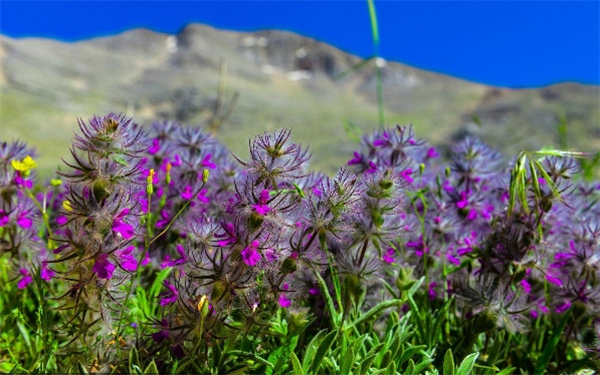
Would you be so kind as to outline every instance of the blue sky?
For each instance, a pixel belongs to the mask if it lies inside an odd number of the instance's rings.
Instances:
[[[375,1],[380,33],[380,55],[389,60],[399,61],[414,66],[488,84],[510,87],[534,87],[565,81],[600,84],[600,1]],[[289,30],[327,42],[356,55],[367,57],[374,53],[367,1],[67,1],[13,1],[1,0],[0,5],[0,33],[13,37],[37,36],[70,41],[115,34],[134,28],[143,27],[166,33],[176,33],[189,23],[196,22],[232,30],[251,31],[269,28]]]

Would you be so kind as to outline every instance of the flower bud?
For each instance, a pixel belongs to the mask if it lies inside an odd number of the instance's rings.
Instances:
[[[206,317],[208,314],[209,310],[209,306],[208,297],[205,295],[203,295],[200,300],[197,307],[199,312],[202,317]]]
[[[203,183],[206,183],[208,181],[209,175],[210,173],[208,169],[204,169],[202,173],[202,179]]]

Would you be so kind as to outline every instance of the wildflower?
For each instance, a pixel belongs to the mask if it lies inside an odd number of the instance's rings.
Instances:
[[[37,165],[31,156],[27,155],[22,161],[14,160],[11,161],[11,164],[14,169],[22,174],[23,177],[27,177],[30,173],[31,170],[37,166]]]
[[[409,168],[400,173],[403,178],[409,183],[413,183],[414,181],[414,179],[410,176],[413,172],[413,170]]]
[[[93,272],[97,274],[99,279],[109,279],[112,277],[115,267],[108,259],[108,254],[100,254],[97,258],[95,263],[92,269]]]
[[[180,258],[176,260],[171,260],[169,255],[168,254],[165,256],[165,260],[161,263],[161,268],[173,267],[175,266],[184,264],[188,259],[188,258],[182,245],[178,244],[177,243],[176,247],[178,254],[179,252]]]
[[[62,206],[66,211],[71,212],[73,211],[73,209],[69,200],[64,200]]]
[[[568,310],[571,306],[572,305],[570,301],[565,301],[564,303],[558,306],[557,306],[555,311],[558,313],[562,313]]]
[[[165,306],[172,303],[176,302],[179,296],[179,292],[177,291],[175,287],[166,280],[165,279],[164,285],[167,287],[168,291],[165,295],[167,297],[163,298],[162,298],[160,302],[161,306]]]
[[[348,165],[362,164],[363,162],[362,156],[357,152],[353,152],[354,158],[348,161],[347,164]]]
[[[223,227],[224,231],[223,233],[215,235],[216,238],[225,238],[222,240],[220,240],[216,243],[220,246],[224,247],[237,242],[237,234],[236,236],[234,225],[231,223],[221,223],[222,228]]]
[[[193,195],[192,188],[190,185],[186,185],[184,189],[184,192],[181,193],[181,198],[185,200],[189,200],[193,198]]]
[[[292,303],[293,302],[289,299],[288,299],[286,295],[282,294],[281,294],[278,302],[281,307],[286,308],[290,307]]]
[[[25,211],[20,213],[19,214],[17,218],[17,224],[23,228],[26,229],[30,228],[34,222],[29,218],[25,216],[30,212],[26,211]]]
[[[437,282],[432,282],[429,284],[428,291],[428,297],[430,301],[432,301],[436,299],[437,295],[435,288],[437,286]]]
[[[212,155],[210,153],[206,155],[206,157],[202,160],[201,164],[204,168],[205,167],[212,169],[216,169],[216,165],[210,161]]]
[[[40,271],[40,275],[43,280],[48,281],[49,281],[54,277],[55,273],[53,270],[49,269],[46,262],[42,262],[42,266]]]
[[[0,227],[2,227],[6,225],[10,220],[8,215],[4,210],[0,209]]]
[[[121,261],[121,265],[125,270],[130,271],[137,271],[137,262],[135,258],[132,253],[135,248],[134,246],[130,246],[124,249],[116,251],[115,254],[119,257]]]
[[[266,215],[269,211],[270,213],[271,209],[267,204],[267,202],[270,197],[269,191],[265,189],[260,193],[259,202],[260,203],[252,205],[252,206],[259,215]]]
[[[148,153],[152,155],[156,154],[160,149],[160,144],[158,139],[156,137],[152,142],[152,146],[148,149]]]
[[[409,241],[406,244],[407,247],[416,249],[416,255],[421,257],[426,253],[427,253],[429,249],[425,244],[423,240],[423,236],[421,235],[418,242]]]
[[[162,327],[161,331],[156,332],[151,335],[152,338],[157,344],[162,342],[167,339],[168,339],[169,335],[169,331],[164,328],[168,328],[168,323],[166,319],[163,319],[161,323]]]
[[[135,233],[134,229],[131,225],[124,222],[123,219],[128,215],[130,210],[128,208],[124,208],[115,218],[113,221],[112,230],[116,232],[121,235],[125,239],[129,239],[133,237]]]
[[[259,243],[258,241],[254,240],[252,243],[241,252],[242,258],[245,264],[252,267],[256,265],[261,258],[261,256],[257,250]]]
[[[33,280],[31,276],[31,275],[27,269],[22,268],[18,271],[21,273],[22,277],[17,286],[19,290],[20,289],[23,289],[27,287]]]
[[[436,151],[434,147],[430,147],[427,153],[427,157],[428,159],[432,158],[436,158],[440,156],[439,155]]]
[[[384,261],[385,262],[389,264],[393,264],[395,261],[393,257],[395,254],[395,252],[393,248],[389,248],[385,254],[382,257]]]

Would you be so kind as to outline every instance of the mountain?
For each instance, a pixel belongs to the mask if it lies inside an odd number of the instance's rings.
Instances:
[[[217,124],[222,117],[227,120],[216,129],[218,137],[237,154],[246,155],[247,138],[262,132],[284,127],[292,128],[295,140],[312,147],[314,167],[330,172],[346,162],[357,146],[344,132],[344,120],[350,120],[367,132],[378,127],[374,60],[357,70],[352,70],[362,59],[324,43],[289,32],[270,30],[247,33],[218,30],[204,25],[191,24],[174,36],[143,29],[132,30],[119,35],[69,43],[37,38],[15,39],[0,35],[0,140],[19,138],[40,150],[39,165],[47,173],[61,163],[59,157],[67,157],[69,141],[77,126],[76,117],[87,118],[112,111],[133,114],[137,123],[150,124],[154,120],[171,119],[187,124]],[[480,136],[490,144],[510,155],[524,149],[536,149],[557,144],[561,115],[568,121],[567,147],[587,151],[600,150],[600,87],[570,83],[564,83],[538,89],[512,89],[492,87],[422,70],[398,63],[380,60],[385,104],[385,118],[388,125],[413,123],[418,136],[444,148],[452,141],[471,134]]]

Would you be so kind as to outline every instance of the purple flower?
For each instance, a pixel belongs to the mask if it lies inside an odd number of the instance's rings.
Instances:
[[[270,248],[265,250],[264,253],[265,256],[269,262],[273,262],[277,260],[278,258],[277,254],[276,254],[274,249]]]
[[[309,290],[309,294],[314,295],[318,295],[320,294],[320,290],[318,288],[312,287]]]
[[[437,295],[435,288],[437,286],[437,282],[433,282],[429,284],[428,291],[428,297],[430,301],[432,301],[436,299]]]
[[[24,289],[25,288],[33,281],[31,276],[28,270],[23,268],[18,271],[21,273],[22,277],[17,286],[19,290],[20,289]]]
[[[393,257],[395,254],[395,252],[393,248],[389,248],[387,251],[382,257],[385,263],[392,264],[395,262]]]
[[[177,243],[176,247],[178,254],[179,252],[180,258],[176,260],[171,260],[169,255],[168,254],[166,255],[164,260],[161,264],[161,268],[173,267],[175,266],[184,264],[188,259],[188,258],[185,253],[185,250],[182,245],[178,244]]]
[[[206,155],[206,156],[201,163],[202,166],[212,169],[216,169],[216,165],[210,161],[212,155],[210,153]]]
[[[256,212],[260,215],[265,215],[272,210],[271,209],[267,204],[266,204],[270,196],[269,191],[265,189],[261,192],[259,199],[259,203],[252,206]]]
[[[435,158],[439,157],[439,155],[436,151],[434,147],[430,147],[427,153],[427,158]]]
[[[46,262],[44,262],[43,261],[42,266],[40,273],[41,278],[46,281],[52,281],[50,280],[54,277],[55,273],[53,270],[49,269]]]
[[[103,253],[98,256],[94,265],[92,271],[97,274],[99,279],[109,279],[112,277],[115,267],[108,259],[108,255]]]
[[[134,246],[130,246],[124,249],[116,251],[115,254],[119,257],[121,261],[121,265],[125,270],[130,271],[137,271],[137,262],[135,258],[132,253],[135,248]]]
[[[569,309],[571,306],[571,302],[569,301],[567,301],[562,304],[558,306],[557,306],[555,311],[558,313],[562,313]]]
[[[168,323],[166,319],[163,319],[161,323],[162,323],[162,328],[160,331],[156,332],[151,335],[153,340],[157,343],[160,343],[165,340],[169,337],[169,331],[164,328],[168,328]]]
[[[281,307],[286,308],[290,307],[292,303],[293,302],[289,299],[287,297],[285,294],[281,294],[278,302]]]
[[[56,218],[56,220],[57,224],[61,226],[66,224],[68,221],[68,217],[66,216],[60,216]]]
[[[354,158],[348,161],[347,164],[348,165],[362,164],[363,160],[361,155],[357,152],[354,152]]]
[[[122,220],[126,217],[129,212],[129,208],[124,208],[115,218],[113,222],[112,229],[114,231],[121,235],[125,239],[129,239],[133,237],[135,233],[134,229],[131,225],[126,223]]]
[[[209,203],[210,201],[210,199],[206,196],[207,192],[207,189],[202,189],[199,193],[197,197],[197,199],[204,203]]]
[[[427,253],[429,249],[424,243],[422,234],[418,242],[414,242],[410,241],[406,243],[407,247],[416,249],[416,255],[422,257],[424,253]]]
[[[562,286],[563,284],[562,280],[559,278],[549,273],[546,273],[546,280],[549,282],[558,286]]]
[[[371,161],[369,161],[368,164],[369,167],[365,170],[365,173],[371,174],[376,172],[377,171],[377,167],[375,163]]]
[[[33,222],[31,219],[26,217],[26,215],[30,212],[26,211],[19,213],[19,214],[17,218],[17,224],[23,228],[26,229],[30,228],[32,226]]]
[[[152,146],[148,149],[148,153],[152,155],[156,154],[160,149],[160,146],[158,138],[154,138],[152,142]]]
[[[237,236],[235,232],[235,228],[233,224],[231,223],[221,223],[222,228],[223,226],[224,231],[223,233],[215,235],[216,238],[222,238],[224,239],[219,241],[216,243],[220,246],[224,247],[237,242]]]
[[[241,254],[243,260],[247,265],[252,267],[256,265],[261,258],[261,256],[257,250],[259,246],[259,242],[255,240],[251,242],[251,244],[242,251]]]
[[[6,225],[10,220],[7,213],[4,210],[0,209],[0,227],[2,227]]]
[[[190,185],[186,185],[184,189],[184,192],[181,193],[181,198],[185,200],[189,200],[192,199],[193,195],[192,188]]]
[[[172,303],[176,302],[179,296],[179,294],[175,287],[166,280],[165,279],[164,285],[167,287],[168,291],[166,294],[162,294],[166,298],[162,298],[160,302],[161,306],[165,306]]]
[[[456,206],[461,209],[463,209],[468,206],[469,202],[467,198],[468,197],[468,193],[464,191],[460,193],[460,195],[461,199],[457,202],[456,201]]]
[[[408,168],[400,173],[400,174],[407,182],[412,184],[414,181],[414,179],[410,176],[413,172],[412,169]]]

